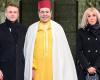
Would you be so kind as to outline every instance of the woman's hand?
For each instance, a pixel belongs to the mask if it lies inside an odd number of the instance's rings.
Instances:
[[[0,69],[0,80],[3,80],[3,73]]]
[[[89,67],[87,70],[89,74],[95,74],[96,72],[96,68],[92,67]]]

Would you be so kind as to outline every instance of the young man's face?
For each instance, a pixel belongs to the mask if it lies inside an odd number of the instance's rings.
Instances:
[[[51,18],[51,12],[49,8],[41,8],[38,13],[39,15],[40,21],[44,22],[44,23],[48,22]]]
[[[5,14],[6,18],[11,21],[14,22],[18,19],[19,15],[19,11],[17,7],[12,6],[8,6],[6,9]]]

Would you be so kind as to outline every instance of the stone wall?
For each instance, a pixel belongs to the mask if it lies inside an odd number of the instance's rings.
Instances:
[[[55,0],[54,7],[54,20],[62,25],[63,28],[66,34],[66,36],[68,40],[70,46],[73,56],[75,56],[76,50],[76,20],[77,22],[76,15],[76,2],[73,0],[68,1],[70,0]]]

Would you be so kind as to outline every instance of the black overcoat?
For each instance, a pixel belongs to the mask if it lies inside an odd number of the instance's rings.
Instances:
[[[23,50],[24,42],[26,31],[26,27],[16,21],[15,23],[11,23],[10,21],[6,19],[6,21],[4,23],[0,24],[0,70],[2,70],[4,75],[4,80],[24,80],[24,59]]]
[[[85,80],[86,72],[87,74],[87,69],[92,66],[93,68],[94,66],[97,70],[97,72],[99,75],[100,77],[100,26],[98,25],[94,25],[92,26],[88,26],[84,29],[79,29],[77,35],[76,51],[77,52],[76,55],[77,56],[76,59],[76,67],[79,80]]]

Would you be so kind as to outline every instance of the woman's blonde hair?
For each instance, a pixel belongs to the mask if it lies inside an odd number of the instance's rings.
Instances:
[[[89,7],[91,8],[87,8],[84,13],[82,19],[81,23],[79,27],[80,28],[85,28],[87,25],[87,17],[90,11],[91,12],[95,12],[96,14],[97,20],[100,25],[100,15],[99,11],[95,8],[93,7]]]

